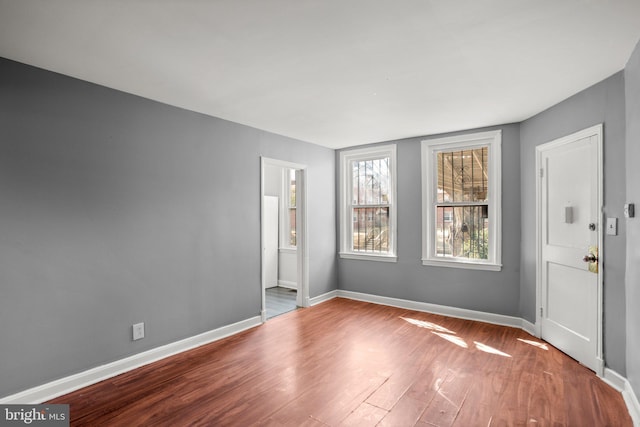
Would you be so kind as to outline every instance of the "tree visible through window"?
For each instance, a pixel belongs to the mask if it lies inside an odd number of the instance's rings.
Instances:
[[[340,152],[340,217],[340,235],[341,243],[340,256],[345,258],[364,259],[392,262],[396,262],[396,203],[395,199],[396,183],[396,145],[383,145]]]
[[[352,162],[352,181],[353,187],[352,194],[353,200],[352,204],[353,216],[353,251],[387,253],[389,248],[389,157],[383,158]]]
[[[489,246],[488,193],[489,186],[488,177],[488,145],[482,147],[458,151],[438,152],[436,161],[438,182],[437,187],[437,200],[435,204],[436,236],[435,255],[440,256],[461,257],[475,259],[487,259]]]
[[[500,248],[501,224],[501,131],[491,131],[480,133],[454,136],[422,141],[423,200],[423,264],[494,270],[500,270],[501,252]]]

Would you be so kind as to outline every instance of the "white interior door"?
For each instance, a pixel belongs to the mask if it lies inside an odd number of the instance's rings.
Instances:
[[[538,266],[538,281],[540,309],[538,315],[541,337],[594,371],[600,370],[601,360],[600,328],[601,310],[601,279],[598,272],[597,249],[601,242],[601,125],[538,147],[537,153],[540,181],[538,196],[539,229],[538,242],[539,251]]]
[[[263,248],[265,277],[264,284],[265,288],[277,287],[278,283],[278,247],[279,225],[279,218],[278,214],[279,208],[279,201],[278,197],[270,196],[264,196],[264,235]]]

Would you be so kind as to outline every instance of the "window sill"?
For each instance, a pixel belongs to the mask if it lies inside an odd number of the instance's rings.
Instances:
[[[459,261],[436,259],[422,259],[422,265],[427,266],[434,266],[451,268],[468,269],[478,270],[497,271],[501,271],[502,267],[502,264],[488,263],[473,262],[465,261]]]
[[[341,252],[338,257],[345,259],[367,260],[371,261],[388,262],[393,262],[393,263],[397,262],[397,256],[393,255],[384,255],[364,254],[348,252]]]
[[[280,249],[279,247],[279,252],[282,253],[295,254],[296,252],[296,248],[294,247],[281,247]]]

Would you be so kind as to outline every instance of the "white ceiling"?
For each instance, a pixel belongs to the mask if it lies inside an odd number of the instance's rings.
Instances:
[[[0,0],[0,56],[170,104],[332,148],[522,121],[622,69],[640,37],[640,0],[128,0]]]

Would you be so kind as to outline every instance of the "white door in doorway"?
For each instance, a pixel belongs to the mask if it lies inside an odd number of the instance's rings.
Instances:
[[[601,305],[602,283],[598,265],[598,249],[601,245],[602,167],[602,126],[599,125],[549,143],[536,148],[536,155],[539,177],[537,196],[538,228],[538,293],[539,307],[537,315],[541,337],[592,370],[602,374],[601,327]]]
[[[279,201],[278,197],[270,196],[264,196],[264,223],[265,227],[264,234],[263,249],[265,276],[264,284],[265,288],[277,287],[278,283],[278,250],[279,246],[278,242],[279,232]]]

